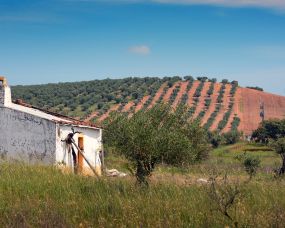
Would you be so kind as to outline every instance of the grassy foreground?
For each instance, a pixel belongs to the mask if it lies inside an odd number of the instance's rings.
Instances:
[[[103,179],[99,181],[93,178],[78,175],[62,174],[56,167],[50,167],[23,165],[10,165],[4,162],[0,167],[0,227],[234,227],[230,220],[216,211],[208,197],[208,185],[195,182],[185,182],[177,183],[175,175],[154,179],[147,190],[136,185],[132,177],[122,179],[116,178]],[[284,188],[285,184],[283,180],[259,180],[254,179],[245,189],[240,201],[231,208],[230,213],[239,223],[240,227],[283,227],[285,223],[285,193]]]

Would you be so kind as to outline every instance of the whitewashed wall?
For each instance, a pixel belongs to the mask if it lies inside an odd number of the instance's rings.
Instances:
[[[46,162],[54,161],[55,157],[56,141],[56,123],[52,121],[41,118],[33,115],[8,108],[0,107],[0,156],[2,157],[6,156],[9,158],[22,158],[26,160],[31,160],[35,158],[39,159]]]
[[[100,159],[99,156],[99,152],[101,148],[102,130],[100,129],[94,129],[78,127],[74,127],[74,130],[77,131],[82,132],[80,133],[84,135],[84,154],[93,167],[100,167],[101,165]],[[68,156],[68,152],[65,143],[60,141],[65,139],[68,134],[72,132],[71,127],[72,126],[67,126],[63,125],[59,126],[57,123],[57,127],[56,150],[56,161],[60,162],[64,161],[69,167],[70,163]],[[77,145],[78,145],[78,134],[74,135],[74,139]],[[84,159],[84,166],[87,167],[88,165]],[[76,154],[78,153],[76,148],[75,150]]]
[[[0,107],[0,157],[15,158],[21,158],[25,160],[31,161],[35,159],[39,159],[44,162],[54,163],[64,161],[69,166],[70,162],[68,159],[68,153],[64,142],[62,142],[71,131],[71,126],[60,125],[53,121],[24,112],[4,107]],[[100,129],[94,129],[78,127],[75,127],[75,131],[83,132],[84,138],[84,154],[93,167],[101,167],[99,152],[101,148],[102,130]],[[74,137],[75,142],[78,144],[78,133]],[[84,166],[88,166],[88,165],[84,159]],[[76,155],[78,153],[75,148]]]
[[[11,91],[10,86],[6,85],[0,85],[0,106],[9,107],[11,107]]]

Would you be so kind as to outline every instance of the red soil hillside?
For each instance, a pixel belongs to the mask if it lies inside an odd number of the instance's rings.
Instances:
[[[242,114],[239,107],[239,101],[242,96],[242,91],[240,87],[238,88],[237,89],[234,97],[234,101],[233,102],[235,103],[232,109],[231,115],[228,122],[226,126],[222,131],[222,132],[226,132],[230,130],[231,128],[231,124],[235,116],[240,118],[241,120],[239,127],[239,130],[242,130],[244,127],[243,115]],[[229,97],[232,98],[232,96]]]
[[[243,117],[244,126],[242,130],[244,130],[246,135],[251,133],[252,123],[253,121],[253,129],[258,128],[259,124],[262,120],[260,116],[260,112],[262,111],[261,106],[262,101],[264,101],[265,115],[265,120],[272,119],[281,119],[285,118],[285,97],[268,93],[255,90],[246,88],[241,88],[242,92],[242,96],[240,102],[242,106],[241,110]]]
[[[190,106],[194,106],[192,105],[196,102],[193,101],[194,96],[193,96],[196,90],[200,83],[199,81],[194,81],[192,86],[189,92],[188,93],[189,99],[188,97],[187,104]]]
[[[216,117],[213,123],[213,124],[210,128],[210,130],[214,130],[218,129],[218,123],[222,120],[225,113],[227,112],[229,103],[230,103],[230,98],[229,93],[231,89],[231,85],[226,85],[225,91],[223,99],[223,104],[222,102],[223,107]],[[223,84],[219,83],[217,84],[221,84],[221,85]]]
[[[210,97],[208,96],[209,99],[211,99],[211,103],[207,111],[202,119],[202,125],[203,125],[207,122],[208,118],[210,118],[211,115],[215,110],[217,104],[218,92],[222,84],[220,83],[214,83],[214,88],[213,93]]]
[[[107,111],[109,112],[107,112],[100,117],[99,120],[102,120],[106,118],[111,111],[116,110],[118,109],[119,105],[117,105],[112,107]]]
[[[145,96],[137,106],[136,105],[135,111],[137,111],[141,109],[148,99],[149,99],[150,95],[146,96]]]
[[[175,107],[177,103],[181,101],[182,96],[186,93],[186,89],[187,89],[188,82],[181,82],[181,86],[180,91],[179,91],[177,96],[173,104],[173,107]]]
[[[251,134],[252,128],[252,122],[253,124],[253,129],[257,129],[262,119],[259,114],[262,111],[261,106],[262,101],[264,101],[265,107],[265,119],[281,119],[285,118],[285,97],[268,93],[246,88],[237,87],[234,97],[229,94],[232,87],[230,84],[226,84],[226,87],[221,110],[217,115],[210,129],[211,130],[217,129],[219,123],[223,118],[224,114],[227,112],[229,103],[234,102],[231,114],[225,127],[221,132],[226,132],[230,130],[232,121],[235,116],[241,119],[238,129],[244,131],[246,135]],[[206,94],[211,84],[210,82],[205,82],[193,118],[197,117],[200,111],[205,110],[206,112],[202,120],[202,125],[204,125],[214,111],[217,103],[218,92],[223,83],[215,83],[213,93],[210,97]],[[186,92],[189,81],[176,82],[166,93],[163,100],[167,103],[169,101],[171,94],[177,85],[182,85],[173,104],[173,106],[178,103]],[[199,81],[194,81],[193,85],[188,93],[189,98],[186,103],[190,106],[194,105],[193,96],[197,88],[201,82]],[[155,96],[151,106],[156,103],[156,102],[163,93],[163,89],[166,85],[164,83],[158,91]],[[149,95],[144,97],[139,104],[135,107],[135,112],[141,109],[150,96]],[[110,110],[99,118],[99,120],[103,120],[113,110],[118,110],[119,105],[112,106]],[[128,111],[134,104],[134,102],[130,102],[124,106],[123,111]],[[211,98],[211,103],[208,109],[205,109],[205,98]],[[94,111],[91,116],[86,119],[87,121],[93,118],[98,112]],[[233,97],[233,101],[229,100]],[[129,116],[132,116],[131,112]]]
[[[201,96],[199,97],[199,101],[197,105],[195,113],[194,112],[193,118],[195,119],[201,111],[205,110],[205,99],[208,98],[207,92],[209,89],[211,83],[207,82],[205,82],[203,88],[201,92]]]

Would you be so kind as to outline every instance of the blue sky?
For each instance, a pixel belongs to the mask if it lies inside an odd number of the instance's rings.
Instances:
[[[210,78],[237,80],[241,86],[260,86],[267,92],[285,96],[285,0],[279,0],[141,0],[103,0],[99,1],[53,0],[38,1],[34,0],[1,0],[0,5],[0,75],[6,77],[9,85],[21,85],[52,83],[110,78],[180,76],[191,75],[195,77],[200,76],[206,76]]]

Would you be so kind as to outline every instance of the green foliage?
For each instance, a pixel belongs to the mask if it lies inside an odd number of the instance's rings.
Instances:
[[[223,102],[222,98],[218,96],[217,101],[217,103],[223,103]]]
[[[246,88],[252,89],[260,91],[264,91],[262,90],[264,89],[257,86],[253,87],[247,86]]]
[[[155,176],[150,188],[143,190],[135,185],[131,178],[108,178],[98,181],[84,175],[76,175],[64,174],[56,167],[44,166],[16,165],[1,164],[0,169],[1,174],[0,187],[1,214],[0,219],[1,227],[134,227],[187,227],[191,228],[204,227],[233,227],[230,220],[226,219],[216,211],[212,211],[212,205],[206,197],[210,195],[205,190],[209,185],[190,183],[197,178],[203,177],[205,173],[192,174],[188,176],[179,174],[161,173]],[[238,227],[284,227],[284,200],[285,194],[283,181],[263,181],[257,179],[246,186],[246,191],[241,200],[228,211],[240,222]],[[230,181],[239,174],[240,181],[244,178],[240,171],[232,175],[228,175]],[[197,165],[192,170],[206,170]],[[266,175],[263,171],[259,173]]]
[[[270,140],[269,144],[268,145],[270,148],[276,152],[276,154],[280,155],[280,156],[282,160],[282,166],[279,172],[279,176],[284,176],[285,174],[285,137],[281,135],[277,135],[275,140]]]
[[[221,135],[219,135],[219,131],[217,130],[213,130],[215,131],[207,131],[208,143],[209,141],[210,145],[211,143],[213,148],[217,148],[223,141],[223,139]]]
[[[217,81],[217,79],[215,78],[210,79],[209,77],[208,82],[216,83]]]
[[[224,114],[223,119],[224,120],[221,120],[218,124],[218,129],[220,130],[224,129],[227,124],[231,114],[233,105],[234,103],[231,102],[229,105],[229,107],[228,111]]]
[[[101,108],[106,112],[110,109],[110,105],[108,104],[106,104]]]
[[[182,79],[182,78],[178,76],[175,76],[171,78],[168,83],[168,86],[171,87],[178,81],[181,81]]]
[[[201,120],[205,114],[205,111],[203,110],[200,112],[199,113],[196,119],[199,120]]]
[[[190,108],[187,112],[187,118],[188,118],[192,117],[196,110],[197,105],[195,103],[194,105],[190,107]]]
[[[207,92],[208,96],[210,97],[211,94],[212,96],[214,88],[214,83],[216,82],[212,82],[212,84],[210,86],[208,91]]]
[[[186,92],[189,92],[193,85],[194,78],[193,80],[189,80],[189,83],[188,83]]]
[[[205,99],[205,106],[208,106],[206,107],[210,106],[211,102],[211,99]]]
[[[203,127],[205,128],[203,129],[209,129],[212,125],[215,119],[215,116],[216,118],[218,112],[219,112],[221,106],[219,103],[216,107],[215,111],[211,114],[210,119],[209,117],[206,123],[205,123]]]
[[[236,89],[238,85],[238,82],[236,81],[234,81],[230,84],[232,84],[232,87],[230,91],[230,96],[231,94],[234,98],[235,92],[236,94]]]
[[[195,97],[200,97],[201,96],[201,92],[203,89],[204,83],[202,80],[201,82],[197,88],[194,94]]]
[[[226,144],[234,144],[238,142],[241,138],[242,137],[242,133],[238,131],[230,131],[222,133],[222,136]]]
[[[238,125],[239,127],[240,121],[241,121],[239,117],[234,117],[232,122],[231,125],[231,130],[234,131],[238,130]]]
[[[248,156],[243,154],[236,157],[236,159],[240,161],[242,166],[244,167],[245,171],[249,174],[250,178],[254,175],[256,174],[257,170],[260,166],[261,161],[259,157]]]
[[[197,77],[197,80],[203,82],[207,82],[205,81],[209,78],[205,77]]]
[[[104,105],[104,103],[103,102],[99,102],[97,107],[99,108],[97,109],[101,109]]]
[[[270,138],[276,140],[278,137],[278,135],[281,135],[281,137],[285,137],[285,119],[281,119],[283,120],[266,120],[262,121],[262,126],[258,128],[254,131],[252,136],[253,138],[257,138],[259,140],[269,139]]]
[[[98,112],[98,116],[102,116],[104,113],[104,111],[103,110],[99,110]]]
[[[197,103],[199,102],[199,98],[193,98],[193,101]]]
[[[220,83],[227,84],[229,83],[227,79],[222,79],[222,82]]]
[[[184,79],[187,81],[194,81],[194,78],[192,76],[188,75],[183,77],[185,78]]]
[[[201,95],[201,93],[197,91],[194,93],[194,97],[200,97]]]
[[[156,104],[151,108],[136,112],[130,118],[117,112],[111,112],[110,116],[107,120],[104,132],[104,141],[109,145],[116,147],[117,151],[131,162],[136,177],[139,183],[148,183],[148,178],[156,164],[160,162],[163,156],[166,163],[177,166],[191,164],[205,159],[208,154],[209,150],[206,140],[205,131],[199,126],[199,122],[193,121],[187,121],[187,112],[186,108],[174,113],[171,112],[171,106],[167,104]]]

